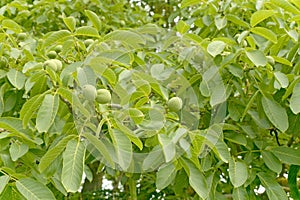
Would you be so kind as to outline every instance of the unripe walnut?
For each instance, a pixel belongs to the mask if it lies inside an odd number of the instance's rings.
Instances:
[[[182,99],[179,97],[172,97],[167,103],[167,105],[170,111],[175,112],[176,112],[182,109]]]
[[[104,89],[99,89],[98,88],[97,93],[96,101],[101,104],[105,104],[110,102],[111,100],[111,95],[109,91],[110,90]]]
[[[60,60],[56,59],[51,59],[51,61],[55,62],[57,69],[57,71],[60,71],[62,68],[62,62]]]
[[[47,69],[47,67],[53,70],[53,71],[57,71],[57,64],[52,60],[49,60],[45,61],[43,65],[45,69],[46,67]]]
[[[94,40],[92,39],[87,39],[84,41],[84,45],[87,47],[94,43]]]
[[[52,59],[56,58],[57,54],[55,51],[49,51],[47,54],[47,58],[48,56],[51,60]]]
[[[25,34],[27,33],[19,33],[17,36],[17,38],[21,41],[25,40],[27,35]]]
[[[54,50],[56,53],[60,53],[62,50],[62,45],[57,45],[54,49]]]

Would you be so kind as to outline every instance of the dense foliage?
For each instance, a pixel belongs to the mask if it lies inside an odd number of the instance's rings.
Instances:
[[[296,0],[208,0],[169,0],[164,3],[158,0],[145,1],[103,0],[77,0],[73,1],[59,0],[1,0],[0,7],[0,199],[26,199],[30,200],[59,199],[212,199],[300,199],[298,175],[300,163],[300,72],[299,41],[300,3]],[[112,187],[105,187],[110,182]]]

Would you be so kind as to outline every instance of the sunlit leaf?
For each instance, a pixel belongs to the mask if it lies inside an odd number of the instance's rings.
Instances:
[[[214,57],[217,55],[219,55],[224,49],[226,45],[224,42],[220,41],[213,41],[210,43],[209,44],[207,48],[208,53]]]
[[[256,12],[252,14],[250,21],[251,26],[255,26],[259,23],[270,17],[276,13],[272,10],[260,10],[256,11]]]
[[[82,26],[82,27],[77,28],[75,32],[75,35],[80,36],[85,36],[94,37],[98,38],[99,37],[99,33],[98,33],[97,29],[93,28],[95,27],[86,26]]]
[[[253,63],[257,66],[265,66],[267,63],[267,59],[265,55],[264,55],[262,51],[258,50],[250,50],[246,51],[246,53],[247,56],[252,62]]]
[[[5,175],[0,176],[0,194],[1,194],[8,183],[10,178],[9,176],[4,174]]]
[[[63,20],[65,24],[72,33],[75,29],[76,25],[76,19],[72,16],[67,17],[63,18]]]
[[[93,25],[98,31],[101,30],[102,24],[98,16],[94,12],[89,10],[85,10],[85,14],[87,15],[89,19],[92,23]]]
[[[277,43],[277,36],[274,32],[269,29],[262,27],[255,27],[250,29],[251,32],[261,36],[274,43]]]

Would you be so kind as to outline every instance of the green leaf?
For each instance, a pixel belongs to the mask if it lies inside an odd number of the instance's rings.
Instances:
[[[224,49],[226,45],[223,41],[213,41],[210,43],[209,44],[207,48],[208,53],[212,56],[214,57],[220,54]]]
[[[27,135],[29,135],[28,130],[23,129],[22,122],[23,121],[17,118],[9,117],[1,117],[0,120],[0,126],[1,128],[6,130],[10,132],[10,136],[15,136],[26,140],[35,143],[40,144],[40,142],[36,140],[36,141],[32,139]]]
[[[165,162],[162,150],[160,146],[158,145],[157,145],[149,152],[144,160],[142,165],[142,169],[145,171],[152,171],[157,170],[158,167],[162,165],[161,164],[165,163]]]
[[[10,155],[12,159],[12,161],[16,161],[21,157],[27,153],[29,149],[28,145],[24,144],[12,143],[9,149]]]
[[[284,65],[291,66],[293,66],[293,64],[288,60],[284,58],[276,56],[272,56],[272,57],[275,61]]]
[[[289,125],[288,118],[286,111],[282,106],[271,97],[262,96],[262,103],[263,109],[266,115],[272,124],[282,132],[284,132],[288,129]]]
[[[280,147],[272,148],[272,153],[277,157],[284,163],[289,164],[300,165],[300,149],[294,149],[289,147],[281,146]]]
[[[67,30],[60,30],[58,31],[53,32],[49,35],[48,35],[44,42],[44,47],[47,47],[60,42],[65,41],[70,37],[72,36],[70,32]]]
[[[110,132],[110,136],[111,134],[112,138],[115,148],[117,156],[118,162],[118,163],[123,170],[127,170],[129,167],[133,158],[132,146],[131,142],[125,134],[120,131],[115,129],[111,129]]]
[[[294,114],[299,114],[300,112],[300,102],[299,104],[300,100],[300,82],[298,82],[294,87],[292,95],[290,99],[290,108]]]
[[[47,132],[53,123],[56,115],[58,111],[59,105],[59,96],[57,95],[46,94],[45,96],[41,106],[40,107],[37,114],[36,123],[36,127],[39,132]]]
[[[262,156],[265,163],[267,167],[278,174],[282,171],[282,164],[278,158],[274,156],[275,155],[271,152],[267,151],[263,150],[265,151],[262,151]]]
[[[242,115],[241,120],[242,122],[243,120],[246,115],[248,111],[249,110],[256,99],[256,97],[259,93],[258,89],[251,97],[247,104],[247,105]]]
[[[11,19],[4,19],[2,22],[2,27],[15,32],[15,33],[19,33],[22,32],[21,26],[17,23]]]
[[[10,179],[11,178],[7,175],[5,174],[1,176],[0,177],[0,195],[2,193],[8,183]]]
[[[297,0],[290,0],[292,3],[296,5],[299,10],[300,8],[300,2]]]
[[[142,44],[145,44],[146,40],[139,34],[132,31],[124,30],[116,30],[106,35],[105,38],[107,40],[117,40],[122,42],[126,44],[131,47],[135,48],[139,48]]]
[[[24,178],[17,181],[16,182],[16,186],[20,193],[28,200],[56,200],[56,199],[52,192],[43,184],[37,181],[30,178]]]
[[[186,7],[195,5],[201,3],[201,0],[183,0],[181,3],[181,8],[185,8]]]
[[[26,127],[35,113],[38,109],[41,104],[42,104],[45,94],[39,94],[31,98],[23,104],[22,108],[20,112],[20,118],[21,118],[23,123],[23,127]]]
[[[116,120],[115,122],[120,131],[124,133],[131,141],[132,142],[141,150],[143,149],[143,144],[141,140],[137,137],[133,131],[126,126],[121,123],[120,122]]]
[[[89,10],[85,10],[85,13],[89,19],[92,23],[93,25],[97,30],[98,31],[100,31],[102,26],[101,22],[99,18],[96,13],[93,13],[95,12]]]
[[[248,28],[250,27],[248,23],[244,21],[240,18],[235,15],[231,14],[227,14],[226,17],[227,20],[232,22],[236,24],[237,25],[242,26]]]
[[[289,169],[288,176],[288,182],[290,189],[290,197],[292,197],[294,199],[300,199],[300,193],[298,185],[298,171],[299,173],[300,166],[295,165],[291,165]]]
[[[225,16],[222,17],[218,15],[218,16],[215,17],[214,21],[217,28],[219,30],[223,29],[227,24],[227,20]]]
[[[219,84],[216,84],[212,89],[211,95],[210,98],[210,105],[213,107],[218,105],[224,102],[225,102],[228,97],[230,93],[230,89],[225,87],[223,83]]]
[[[231,159],[229,161],[229,177],[231,182],[235,188],[237,188],[241,186],[245,183],[248,178],[248,170],[247,166],[244,162],[240,161],[235,161]]]
[[[85,151],[85,147],[84,143],[74,139],[69,141],[63,154],[63,160],[62,177],[61,175],[62,182],[67,192],[77,192],[79,189],[81,184],[83,173],[84,163]]]
[[[92,68],[88,67],[84,67],[82,68],[77,68],[77,78],[80,86],[83,87],[83,86],[88,84],[93,85],[95,86],[96,84],[96,76]]]
[[[70,135],[63,137],[58,143],[53,146],[45,153],[41,159],[38,167],[40,172],[43,172],[63,151],[70,140],[74,139],[77,136],[75,135]]]
[[[228,163],[228,162],[230,158],[230,151],[229,153],[228,147],[225,142],[221,141],[218,141],[214,146],[213,148],[212,148],[214,152],[223,162]]]
[[[298,9],[290,3],[288,1],[284,0],[271,0],[270,3],[274,5],[278,5],[276,6],[280,7],[285,10],[294,14],[298,14],[299,16],[300,12],[299,9]]]
[[[169,163],[159,168],[157,173],[156,174],[156,186],[158,190],[161,190],[165,188],[172,183],[176,176],[177,171],[173,163]]]
[[[163,150],[164,155],[165,159],[165,160],[167,163],[171,161],[175,157],[176,153],[175,145],[172,140],[172,139],[167,136],[169,135],[163,134],[158,134],[158,138],[159,142],[160,143]]]
[[[176,27],[177,31],[181,34],[184,34],[185,33],[189,30],[190,26],[185,22],[181,20],[177,23]]]
[[[250,21],[250,25],[253,27],[257,25],[259,23],[270,17],[276,13],[272,10],[259,10],[257,11],[256,12],[252,14]]]
[[[225,136],[226,139],[237,144],[240,144],[246,146],[247,144],[247,140],[245,136],[239,133],[234,133],[233,135],[233,132],[228,132],[230,133],[226,133]]]
[[[233,191],[232,195],[233,199],[234,200],[249,200],[249,199],[246,189],[243,187],[237,187],[239,188],[234,188]]]
[[[246,51],[246,53],[247,56],[255,66],[265,66],[267,63],[267,59],[263,52],[259,50],[250,50]]]
[[[7,72],[7,77],[11,84],[15,87],[20,90],[21,89],[23,88],[26,80],[26,76],[22,73],[14,69],[10,69],[8,73]]]
[[[279,84],[280,85],[279,89],[282,88],[287,88],[289,84],[289,81],[287,76],[283,73],[279,71],[275,72],[274,71],[274,75],[276,80]]]
[[[287,195],[279,184],[275,179],[275,176],[274,178],[270,176],[270,175],[266,173],[261,172],[257,174],[259,178],[260,179],[262,184],[265,188],[269,199],[276,200],[288,200],[288,199]]]
[[[267,39],[276,44],[277,42],[277,36],[274,32],[269,29],[262,27],[255,27],[250,29],[251,32],[261,36]]]
[[[67,17],[63,18],[63,20],[65,24],[72,33],[75,29],[76,27],[76,19],[72,16]]]
[[[99,151],[108,163],[110,166],[110,167],[114,168],[114,162],[111,155],[110,155],[109,151],[103,142],[95,136],[91,134],[86,132],[86,133],[81,134]]]
[[[59,89],[58,87],[57,94],[58,94],[63,98],[69,102],[74,108],[75,109],[79,109],[77,110],[81,112],[80,113],[86,117],[88,117],[90,116],[90,112],[83,106],[77,96],[75,96],[71,90],[66,88],[60,87]]]
[[[99,34],[97,30],[98,29],[93,28],[95,27],[86,26],[82,26],[82,27],[77,28],[75,32],[75,35],[78,36],[83,36],[94,37],[99,38]]]
[[[5,199],[9,200],[7,199],[11,200],[9,199],[23,200],[25,199],[19,192],[15,186],[11,186],[8,184],[5,188],[1,195],[0,194],[0,199],[7,200]]]
[[[191,186],[201,198],[206,199],[208,195],[209,191],[207,183],[204,175],[203,174],[193,163],[186,159],[184,159],[184,165],[185,163],[187,167],[186,171],[189,176],[189,182]]]

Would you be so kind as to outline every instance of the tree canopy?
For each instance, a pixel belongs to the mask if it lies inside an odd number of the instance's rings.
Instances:
[[[73,199],[225,199],[243,200],[250,199],[270,199],[275,200],[300,199],[298,174],[300,163],[300,72],[299,41],[300,3],[296,0],[165,0],[73,0],[1,0],[0,6],[0,199],[28,200]]]

